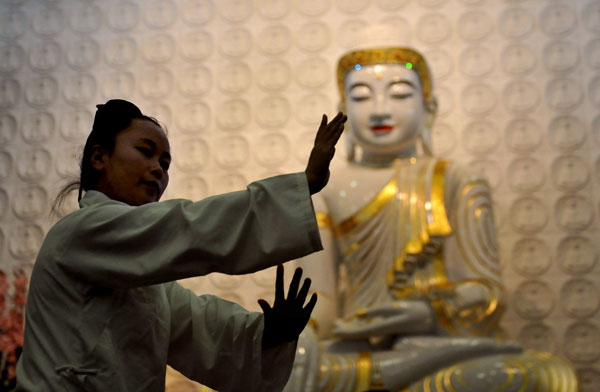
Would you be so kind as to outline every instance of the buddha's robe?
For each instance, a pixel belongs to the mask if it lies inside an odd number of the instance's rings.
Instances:
[[[576,380],[573,369],[568,363],[549,354],[530,352],[523,354],[519,345],[497,341],[498,323],[503,310],[501,276],[491,197],[488,184],[481,177],[447,161],[433,158],[412,159],[398,162],[390,168],[372,168],[351,164],[338,168],[328,186],[314,201],[325,251],[301,261],[320,296],[310,328],[301,335],[292,377],[285,392],[356,391],[410,387],[410,391],[446,391],[450,379],[457,391],[489,391],[487,381],[509,387],[503,390],[521,390],[576,391]],[[372,310],[394,315],[394,307],[401,319],[403,311],[414,312],[411,321],[385,337],[374,335],[371,340],[339,337],[340,331],[347,334],[387,323],[388,319]],[[333,327],[326,335],[320,329],[323,325]],[[461,379],[460,374],[468,369],[469,378]],[[490,373],[483,382],[477,375]],[[429,308],[429,312],[417,313],[424,307]]]
[[[339,259],[345,270],[347,285],[343,295],[342,318],[361,317],[365,309],[392,304],[395,300],[427,298],[436,312],[439,325],[449,333],[488,335],[495,329],[501,309],[500,304],[501,295],[500,272],[490,193],[487,183],[478,176],[465,174],[462,170],[443,160],[424,158],[416,160],[399,162],[387,172],[388,180],[371,200],[354,211],[344,213],[343,209],[330,207],[336,202],[335,184],[323,193],[328,212],[319,211],[321,226],[329,224]],[[457,290],[472,298],[461,298]]]

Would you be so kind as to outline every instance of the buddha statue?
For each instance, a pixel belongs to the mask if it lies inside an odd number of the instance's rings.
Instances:
[[[285,392],[386,390],[391,391],[577,391],[577,382],[572,367],[565,361],[547,353],[524,351],[518,344],[501,341],[498,323],[503,312],[504,298],[490,189],[485,179],[454,163],[433,156],[431,134],[437,107],[430,70],[423,56],[413,48],[397,46],[373,47],[350,51],[338,60],[337,77],[342,109],[347,113],[347,161],[334,167],[328,185],[314,200],[325,250],[297,261],[312,280],[312,286],[319,298],[310,323],[300,337],[294,370]]]

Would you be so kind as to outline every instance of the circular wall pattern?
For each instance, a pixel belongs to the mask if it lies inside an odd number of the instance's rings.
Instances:
[[[519,240],[514,246],[511,253],[512,264],[514,269],[522,276],[534,278],[539,276],[546,272],[552,263],[551,251],[545,242],[541,239],[530,237],[526,237]]]
[[[534,18],[528,10],[516,7],[506,8],[500,15],[499,20],[499,29],[502,34],[508,38],[515,39],[522,39],[532,32],[534,25]]]
[[[571,275],[582,275],[587,273],[593,269],[597,262],[598,257],[598,253],[595,247],[589,239],[579,236],[570,236],[561,240],[557,249],[557,259],[562,270]]]
[[[33,220],[41,217],[48,211],[48,193],[43,187],[34,185],[21,188],[15,195],[19,197],[13,197],[12,209],[15,215],[19,218],[25,220]]]
[[[548,220],[548,212],[544,204],[541,200],[531,197],[524,197],[514,201],[511,206],[509,214],[514,228],[518,231],[526,235],[536,233],[543,229]]]
[[[592,281],[585,279],[573,279],[564,283],[560,291],[560,302],[561,308],[566,315],[575,318],[586,318],[592,316],[597,310],[600,303],[600,295],[597,288]]]
[[[45,232],[50,226],[37,195],[55,193],[55,186],[78,174],[78,160],[92,124],[96,105],[116,96],[130,100],[164,124],[172,147],[171,183],[164,198],[200,199],[217,193],[245,189],[248,180],[304,170],[323,112],[331,118],[340,109],[335,68],[340,56],[362,42],[361,28],[372,23],[395,27],[385,41],[416,48],[428,61],[439,106],[431,132],[435,156],[484,174],[490,178],[503,282],[508,296],[508,311],[500,323],[503,330],[530,348],[547,349],[572,361],[580,372],[600,368],[600,359],[581,342],[593,329],[567,333],[572,324],[600,326],[600,311],[592,294],[577,297],[569,282],[585,280],[600,288],[597,242],[600,205],[600,117],[596,109],[600,104],[600,6],[592,0],[578,2],[407,0],[170,0],[44,1],[6,0],[0,7],[0,187],[0,230],[4,235],[0,269],[31,265],[33,259],[26,247],[10,250],[12,226],[35,225]],[[548,314],[529,320],[516,310],[519,285],[538,280],[549,286],[556,304]],[[257,298],[273,288],[274,276],[268,274],[263,285],[251,276],[242,276],[236,288],[218,289],[208,277],[193,286],[201,292]],[[60,217],[78,208],[75,191],[58,213]],[[343,164],[346,152],[344,135],[338,145],[334,166]],[[580,308],[568,308],[566,297]]]
[[[526,319],[537,320],[545,318],[553,309],[555,304],[555,300],[553,291],[547,283],[537,280],[528,280],[530,281],[523,282],[515,291],[513,298],[514,309],[522,318]]]
[[[9,113],[0,114],[0,144],[4,145],[8,144],[13,141],[18,130],[17,131],[18,124],[15,116]]]
[[[464,146],[470,153],[478,155],[486,155],[495,149],[499,142],[498,131],[491,122],[483,121],[476,121],[468,124],[463,131],[462,139],[464,142]]]
[[[556,188],[563,191],[575,191],[580,189],[588,183],[590,176],[590,171],[587,164],[581,157],[574,155],[564,155],[555,159],[551,167],[551,177]]]
[[[509,166],[507,171],[510,185],[515,190],[519,192],[531,192],[540,188],[544,182],[545,178],[544,168],[541,162],[535,158],[527,157],[521,157],[512,161]]]
[[[26,143],[31,144],[40,144],[46,142],[48,142],[55,132],[56,126],[56,121],[52,113],[47,112],[36,112],[24,117],[23,126],[21,130],[21,134]]]
[[[511,74],[523,74],[532,71],[535,67],[537,62],[536,60],[536,56],[533,50],[530,46],[523,44],[511,44],[502,51],[500,62],[505,72]]]
[[[215,14],[215,7],[212,0],[186,0],[181,3],[180,9],[181,9],[180,15],[185,22],[191,25],[203,25],[211,21]]]
[[[600,339],[600,330],[596,325],[586,322],[578,322],[571,325],[566,331],[564,335],[564,342],[566,342],[563,348],[564,352],[568,359],[576,363],[589,363],[597,360],[600,356],[600,346],[596,344]]]
[[[15,44],[6,44],[2,43],[0,46],[0,73],[9,73],[18,71],[24,62],[25,56],[25,52],[22,46]]]

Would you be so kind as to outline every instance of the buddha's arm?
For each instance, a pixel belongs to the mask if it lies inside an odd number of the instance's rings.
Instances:
[[[316,292],[318,296],[318,300],[311,317],[309,324],[315,331],[321,339],[328,335],[338,314],[337,288],[338,270],[336,259],[335,244],[333,236],[333,230],[326,206],[320,194],[313,195],[313,202],[317,216],[323,246],[323,250],[319,252],[313,253],[296,261],[298,266],[303,268],[306,277],[311,278],[311,293]]]
[[[431,307],[427,300],[423,298],[414,299],[396,300],[391,303],[367,308],[355,315],[342,320],[337,320],[333,332],[338,338],[347,339],[362,339],[372,337],[390,336],[408,334],[426,334],[432,332],[435,324],[433,312]]]
[[[441,325],[452,332],[466,332],[487,335],[495,329],[500,313],[501,295],[502,291],[500,269],[491,195],[488,183],[481,177],[467,174],[459,168],[450,166],[446,178],[446,193],[445,198],[448,214],[453,231],[452,235],[444,240],[443,255],[449,283],[446,289],[439,290],[438,295],[432,296],[432,301]]]

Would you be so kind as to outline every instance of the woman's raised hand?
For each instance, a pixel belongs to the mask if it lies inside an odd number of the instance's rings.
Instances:
[[[314,147],[311,152],[305,172],[308,180],[310,195],[315,194],[325,187],[329,178],[329,166],[335,152],[335,146],[343,131],[347,116],[340,111],[331,122],[327,123],[327,116],[323,115],[321,123],[315,139]]]
[[[310,286],[311,282],[309,278],[305,279],[300,291],[298,291],[299,286],[302,275],[302,268],[297,268],[295,272],[288,291],[287,300],[284,295],[283,278],[284,270],[282,265],[278,265],[277,270],[275,300],[272,308],[264,299],[259,299],[258,302],[262,309],[264,314],[264,325],[262,345],[263,349],[268,349],[286,342],[290,342],[296,340],[308,322],[313,309],[317,301],[317,295],[313,294],[305,308],[304,305]]]

